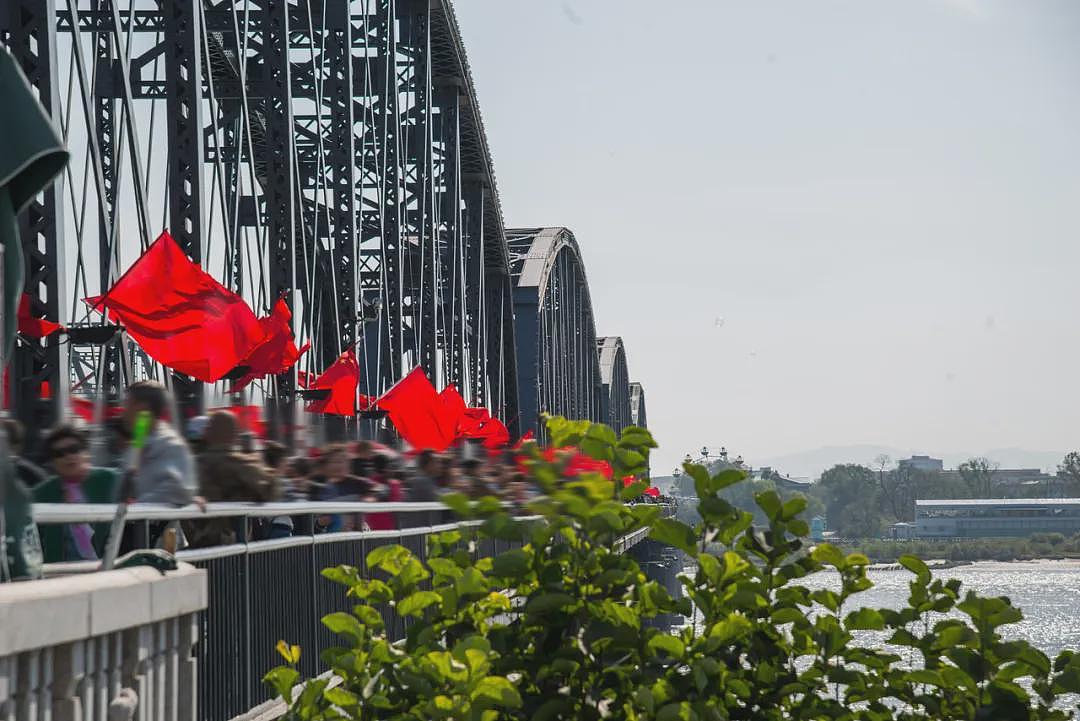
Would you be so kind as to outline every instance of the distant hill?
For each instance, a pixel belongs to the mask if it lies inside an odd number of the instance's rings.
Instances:
[[[981,452],[945,452],[922,449],[908,449],[868,444],[861,445],[831,446],[764,458],[748,459],[754,467],[769,466],[787,475],[817,478],[825,470],[837,464],[848,463],[871,465],[875,458],[883,454],[889,456],[894,461],[914,455],[927,455],[944,460],[945,468],[954,468],[967,459],[977,456],[984,456],[996,462],[1003,468],[1038,468],[1053,473],[1064,456],[1065,451],[1038,451],[1016,448],[993,449]]]

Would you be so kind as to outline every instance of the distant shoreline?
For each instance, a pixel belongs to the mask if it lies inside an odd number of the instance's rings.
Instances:
[[[958,567],[975,566],[985,566],[1005,564],[1013,565],[1026,564],[1034,565],[1051,564],[1076,567],[1080,571],[1080,558],[1069,558],[1052,557],[1044,558],[1001,560],[953,561],[942,559],[936,559],[925,561],[932,571],[945,570]],[[872,563],[868,566],[868,570],[877,571],[905,570],[899,563]]]

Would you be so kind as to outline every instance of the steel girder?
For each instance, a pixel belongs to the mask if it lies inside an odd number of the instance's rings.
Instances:
[[[633,425],[642,428],[648,428],[647,419],[645,395],[642,384],[637,382],[631,382],[630,387],[631,421]]]
[[[621,337],[604,337],[597,340],[597,349],[604,392],[604,410],[605,422],[618,433],[633,423],[631,404],[631,392],[625,348]]]
[[[18,222],[25,271],[23,291],[30,297],[30,309],[33,316],[65,320],[64,306],[66,301],[64,277],[58,270],[64,261],[64,180],[60,178],[30,203],[19,216]],[[21,339],[11,361],[9,383],[15,416],[27,427],[31,443],[35,441],[38,431],[52,423],[58,418],[68,396],[66,378],[68,363],[67,347],[54,335],[44,340]],[[46,111],[56,119],[60,109],[55,20],[55,0],[6,0],[0,7],[0,31],[3,41],[19,64]],[[45,382],[51,391],[48,395],[42,392]]]
[[[533,430],[539,438],[546,439],[546,433],[540,422],[541,413],[607,422],[593,311],[587,279],[578,244],[572,233],[564,227],[511,230],[507,232],[515,279],[514,300],[516,320],[518,371],[523,431]]]
[[[72,0],[59,9],[36,0],[8,1],[35,11],[41,28],[92,40],[68,44],[63,62],[79,64],[80,84],[89,86],[87,158],[101,211],[90,217],[99,227],[95,288],[82,281],[84,295],[102,291],[123,267],[115,260],[122,243],[111,243],[120,210],[117,163],[124,152],[142,180],[135,142],[122,151],[125,114],[136,116],[145,133],[147,100],[167,105],[164,137],[141,144],[168,169],[165,191],[139,206],[140,236],[151,235],[145,207],[164,200],[174,237],[212,272],[221,267],[220,278],[264,313],[281,293],[291,292],[297,336],[314,343],[307,370],[321,371],[341,350],[356,345],[361,361],[364,393],[379,393],[420,363],[436,383],[456,383],[469,402],[490,407],[516,432],[519,418],[512,277],[495,177],[467,59],[449,0],[202,0]],[[295,376],[289,373],[265,392],[271,400],[291,405]],[[109,364],[108,384],[114,393],[121,384],[120,353]],[[56,45],[36,39],[35,49],[56,64]],[[95,361],[88,356],[79,365],[79,380],[87,381]],[[92,66],[73,50],[76,45],[94,48]],[[46,281],[56,284],[64,271],[52,260]],[[153,186],[150,173],[133,188],[137,196]],[[51,289],[41,297],[64,302]]]

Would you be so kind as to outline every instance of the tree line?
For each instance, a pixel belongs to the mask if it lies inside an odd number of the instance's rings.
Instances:
[[[961,463],[955,472],[924,470],[902,463],[894,466],[888,456],[879,456],[871,466],[856,464],[838,464],[825,471],[812,487],[811,494],[821,501],[830,530],[843,537],[879,537],[891,523],[914,521],[915,500],[983,498],[1040,498],[1080,496],[1080,452],[1070,452],[1064,458],[1055,475],[1039,483],[1007,485],[998,482],[998,465],[987,458],[977,457]]]

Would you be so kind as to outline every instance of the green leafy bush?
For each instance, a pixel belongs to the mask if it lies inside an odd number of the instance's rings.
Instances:
[[[1053,661],[1026,642],[1002,639],[1001,628],[1022,618],[1007,599],[962,595],[959,581],[935,579],[919,559],[905,555],[898,560],[913,574],[907,606],[899,610],[858,608],[856,595],[870,587],[866,556],[824,544],[808,548],[804,498],[782,500],[773,490],[757,494],[756,502],[767,522],[761,526],[721,497],[721,491],[745,479],[743,472],[685,465],[700,498],[701,523],[693,528],[662,515],[658,505],[627,505],[645,486],[639,482],[627,488],[594,472],[571,473],[573,452],[546,452],[532,444],[523,449],[531,475],[545,493],[529,506],[536,519],[514,520],[492,499],[448,498],[449,505],[474,523],[433,536],[423,561],[401,546],[380,547],[367,556],[368,574],[348,565],[325,570],[325,576],[348,587],[354,610],[327,615],[322,622],[343,640],[322,655],[335,677],[310,680],[293,700],[298,648],[278,644],[288,664],[271,671],[266,679],[289,704],[291,719],[562,719],[753,720],[840,719],[1067,719],[1073,713],[1054,708],[1064,694],[1080,691],[1080,657],[1066,651]],[[554,447],[573,446],[612,465],[615,479],[641,473],[654,442],[646,430],[629,427],[619,439],[605,426],[552,418],[548,423]],[[696,571],[683,577],[685,597],[676,599],[615,547],[617,539],[643,529],[658,541],[680,548],[696,561]],[[522,546],[476,562],[470,550],[476,536],[523,542]],[[380,609],[389,606],[410,619],[405,639],[389,642]],[[691,614],[696,609],[696,623],[667,633],[647,623],[661,613]],[[826,569],[835,572],[835,586],[810,590],[798,581]],[[871,643],[869,636],[887,639],[887,646]]]

